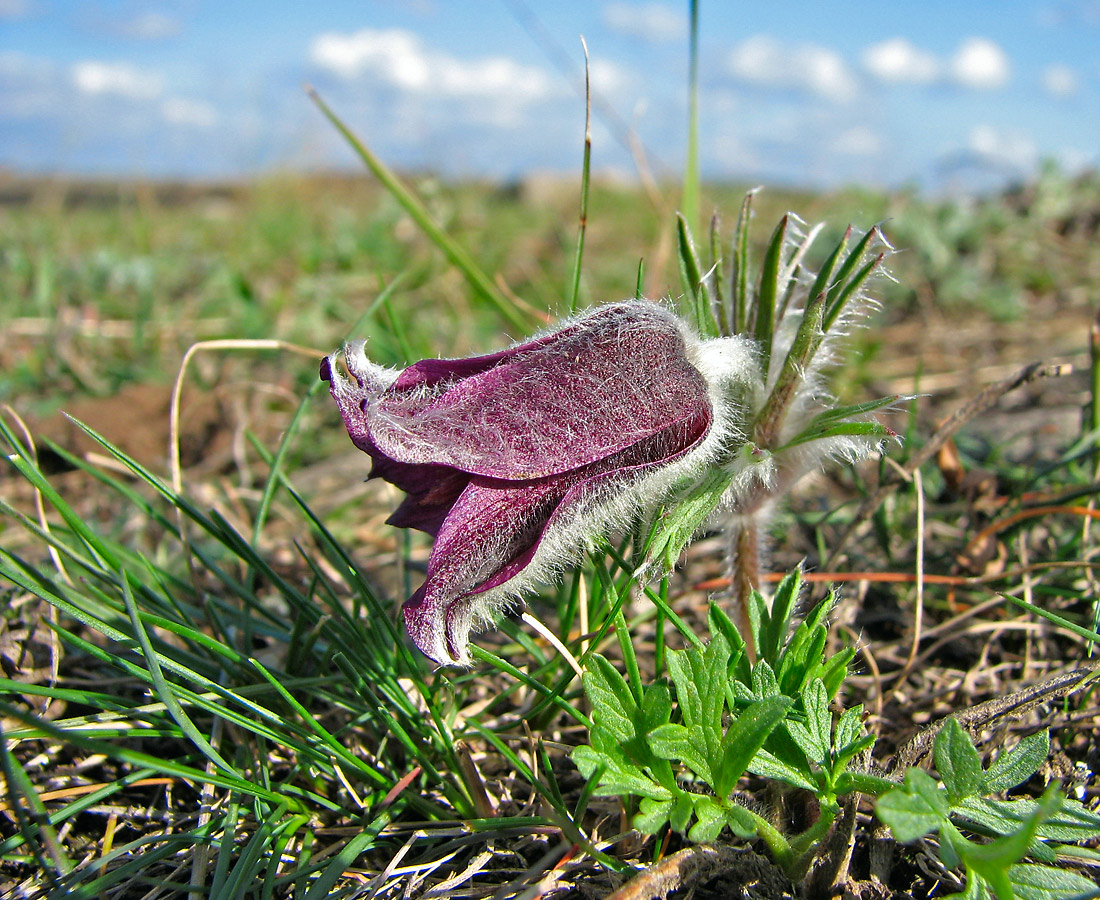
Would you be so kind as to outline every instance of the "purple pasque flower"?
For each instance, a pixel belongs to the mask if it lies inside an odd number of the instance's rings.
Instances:
[[[740,337],[701,341],[674,314],[658,304],[638,300],[597,307],[533,339],[489,355],[467,359],[428,359],[399,372],[376,365],[365,356],[363,343],[345,345],[341,354],[324,359],[321,369],[354,444],[373,458],[371,477],[381,477],[407,493],[388,523],[421,530],[435,537],[424,584],[403,606],[410,638],[429,657],[440,664],[469,664],[468,638],[535,582],[545,581],[578,560],[603,534],[638,519],[744,439],[735,410],[753,369],[754,350]]]

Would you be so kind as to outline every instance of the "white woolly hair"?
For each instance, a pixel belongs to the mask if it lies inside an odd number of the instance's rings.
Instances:
[[[732,447],[745,442],[745,410],[738,398],[762,382],[758,355],[752,340],[738,336],[702,341],[678,318],[688,359],[701,374],[707,384],[713,419],[710,429],[699,443],[671,462],[641,473],[630,482],[613,481],[595,486],[554,520],[543,536],[529,564],[508,581],[485,592],[456,599],[448,612],[450,638],[461,654],[452,663],[467,666],[473,664],[466,650],[470,634],[492,626],[495,617],[509,608],[536,585],[548,583],[581,562],[603,537],[625,530],[669,497],[673,488],[722,464]]]
[[[718,508],[707,524],[712,527],[732,515],[753,512],[773,505],[774,500],[810,471],[823,468],[828,461],[858,462],[882,447],[882,440],[855,436],[836,436],[789,447],[776,454],[765,452],[753,457],[742,453],[731,466],[736,476]],[[825,334],[808,367],[802,372],[796,391],[789,401],[775,445],[781,447],[799,434],[808,422],[835,402],[835,397],[827,387],[826,371],[839,359],[839,348],[855,328],[864,326],[867,316],[880,305],[864,286],[847,303],[845,309]],[[801,324],[815,273],[802,269],[791,303],[776,326],[766,389],[754,393],[750,418],[754,417],[775,385]],[[801,261],[803,254],[824,226],[819,224],[805,232],[805,222],[791,214],[787,245],[795,249],[787,262],[787,272],[793,271]],[[873,239],[866,250],[891,255],[895,250],[876,225]],[[877,275],[892,279],[888,270],[880,266]],[[779,283],[785,283],[788,274],[780,273]]]
[[[339,354],[335,354],[330,372],[333,389],[340,396],[353,392],[360,396],[365,390],[372,395],[380,393],[394,383],[401,373],[400,369],[383,366],[371,361],[365,352],[366,340],[346,341]],[[338,367],[341,356],[351,379],[345,376]],[[361,388],[356,382],[357,378],[364,380]]]

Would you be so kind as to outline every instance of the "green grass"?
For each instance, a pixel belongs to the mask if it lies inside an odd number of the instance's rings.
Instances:
[[[4,413],[0,590],[7,601],[0,638],[4,793],[0,801],[0,884],[32,896],[227,897],[417,896],[434,885],[452,896],[534,897],[539,884],[565,898],[579,881],[605,893],[622,873],[678,848],[674,833],[642,841],[617,805],[593,794],[569,759],[590,721],[579,678],[549,644],[516,619],[479,638],[477,669],[432,672],[409,650],[394,611],[418,581],[427,545],[380,524],[395,497],[360,482],[367,464],[339,469],[348,441],[308,359],[226,352],[197,365],[183,403],[210,393],[259,407],[240,420],[229,403],[224,424],[236,448],[215,470],[189,470],[179,495],[158,457],[139,460],[92,436],[90,460],[57,449],[38,465],[14,414]],[[0,291],[9,325],[0,338],[0,401],[37,420],[75,395],[106,398],[128,384],[172,384],[184,349],[200,338],[275,338],[328,351],[355,330],[385,364],[487,351],[521,335],[515,322],[456,271],[390,195],[361,179],[282,179],[164,204],[150,187],[121,186],[110,204],[67,206],[58,185],[40,185],[35,201],[0,216]],[[1087,510],[1095,491],[1095,433],[1046,425],[1089,394],[1078,382],[1045,380],[1026,397],[1040,424],[1013,418],[1026,404],[979,416],[956,437],[961,472],[988,472],[989,489],[953,485],[951,465],[930,461],[862,519],[857,507],[893,469],[873,463],[821,477],[782,507],[771,532],[772,569],[823,565],[847,528],[855,529],[834,571],[871,573],[860,588],[843,589],[829,646],[859,648],[856,671],[839,690],[844,705],[866,704],[884,756],[918,724],[1042,680],[1085,658],[1080,636],[1004,603],[968,618],[967,610],[1012,593],[1086,630],[1093,629],[1095,526]],[[838,393],[851,404],[894,392],[920,394],[928,322],[976,323],[990,335],[1027,333],[1052,314],[1083,323],[1100,286],[1100,254],[1088,224],[1100,213],[1100,179],[1071,182],[1051,170],[1021,191],[964,204],[854,190],[826,196],[767,190],[758,196],[748,256],[758,270],[771,224],[787,209],[828,224],[819,246],[834,246],[848,220],[864,230],[880,221],[895,247],[876,325],[852,338],[858,353],[839,373]],[[693,586],[722,575],[723,552],[707,537],[690,550],[682,571],[639,596],[622,545],[532,601],[532,609],[583,663],[596,651],[649,683],[663,673],[666,641],[675,649],[706,630],[704,593]],[[579,181],[548,191],[410,179],[427,210],[524,314],[560,311],[574,274]],[[641,258],[650,296],[682,293],[673,219],[638,191],[592,180],[578,305],[633,296]],[[1072,762],[1097,753],[1095,703],[1081,695],[986,725],[999,741],[1021,731],[1052,727],[1055,746]],[[903,467],[933,435],[939,419],[982,386],[961,373],[954,388],[930,390],[892,422],[906,440],[890,457]],[[721,210],[727,256],[743,188],[703,185],[700,211]],[[955,579],[922,587],[874,581],[874,575],[915,572],[920,548],[923,572]],[[908,387],[892,388],[883,369],[900,351],[910,355]],[[895,849],[897,872],[905,868],[920,850]],[[96,432],[119,424],[87,421]]]

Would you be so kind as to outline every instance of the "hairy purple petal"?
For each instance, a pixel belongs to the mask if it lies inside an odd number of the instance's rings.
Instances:
[[[567,521],[585,502],[596,502],[626,488],[640,477],[690,450],[705,434],[711,422],[709,406],[697,407],[694,421],[677,423],[652,437],[610,457],[568,473],[532,481],[512,482],[475,476],[447,516],[431,553],[425,584],[404,604],[405,625],[416,646],[438,663],[466,663],[468,632],[502,606],[498,597],[483,599],[479,596],[512,580],[530,564],[546,536]]]
[[[474,361],[464,370],[451,360],[456,370],[474,372],[453,380],[440,374],[443,361],[426,361],[408,369],[381,393],[367,399],[361,411],[364,437],[379,453],[402,463],[447,465],[473,474],[506,479],[532,479],[565,472],[615,453],[691,415],[707,386],[685,357],[683,336],[675,316],[657,305],[634,303],[604,307],[549,337]]]

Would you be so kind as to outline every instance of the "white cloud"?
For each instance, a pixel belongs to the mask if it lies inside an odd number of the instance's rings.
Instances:
[[[1004,131],[985,124],[974,126],[968,137],[968,148],[977,157],[991,164],[1008,167],[1023,171],[1030,171],[1038,163],[1039,157],[1038,149],[1031,138],[1019,132]]]
[[[541,99],[553,93],[553,83],[545,71],[504,56],[483,57],[475,60],[462,60],[426,47],[416,34],[399,29],[381,30],[364,29],[351,34],[327,33],[317,36],[310,46],[310,58],[314,64],[344,79],[368,76],[405,91],[442,98],[469,98],[494,99],[515,104]]]
[[[733,49],[728,59],[728,70],[736,78],[745,82],[773,88],[805,91],[833,101],[844,102],[852,100],[858,92],[858,83],[845,62],[836,52],[816,44],[786,45],[769,36],[759,35],[747,39]]]
[[[209,128],[215,125],[217,121],[217,113],[211,105],[202,101],[176,97],[172,97],[165,100],[161,105],[161,116],[170,124],[188,127]]]
[[[651,43],[669,42],[682,40],[687,35],[687,20],[681,10],[658,2],[635,4],[624,2],[612,2],[603,7],[603,20],[605,25],[612,30],[628,37],[635,38]]]
[[[507,100],[534,101],[551,94],[551,81],[543,70],[523,65],[507,57],[490,57],[472,61],[463,61],[440,55],[428,61],[429,87],[440,92],[458,97],[496,97]]]
[[[863,125],[856,125],[837,134],[830,143],[830,149],[839,154],[850,156],[875,156],[882,152],[884,144],[882,137],[870,128]]]
[[[938,59],[932,54],[915,46],[906,39],[898,37],[886,40],[867,47],[862,55],[862,63],[867,72],[880,81],[894,83],[927,84],[935,81],[941,77],[943,67]]]
[[[1073,95],[1078,90],[1079,84],[1078,77],[1074,70],[1063,64],[1053,64],[1044,69],[1042,76],[1042,83],[1045,90],[1050,94],[1056,97],[1063,98]]]
[[[324,33],[314,39],[310,48],[310,60],[316,65],[346,79],[351,79],[370,72],[380,75],[393,84],[408,89],[423,89],[429,80],[429,68],[419,39],[412,33],[397,29],[379,31],[365,29],[352,34]]]
[[[949,60],[944,60],[902,38],[898,37],[870,45],[864,51],[861,58],[864,69],[877,81],[896,84],[930,84],[946,82],[970,89],[987,90],[1001,87],[1007,83],[1011,74],[1011,64],[1005,51],[993,41],[983,37],[972,37],[961,43]]]
[[[141,70],[127,63],[95,61],[88,60],[76,63],[72,68],[73,83],[80,92],[91,95],[115,95],[133,99],[151,99],[159,95],[162,90],[161,78],[154,73]]]
[[[1007,55],[999,45],[986,38],[976,37],[967,40],[960,46],[950,61],[949,68],[952,79],[962,86],[978,89],[992,89],[1001,87],[1009,80],[1011,67]]]

